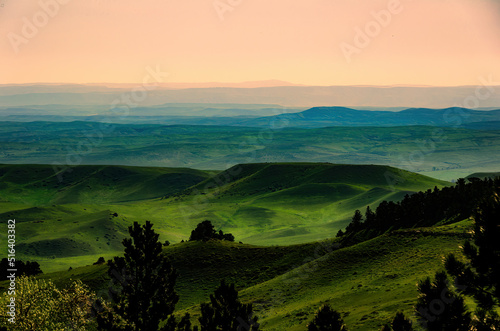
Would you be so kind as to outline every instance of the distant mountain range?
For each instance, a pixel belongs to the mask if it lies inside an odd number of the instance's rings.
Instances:
[[[223,87],[212,87],[221,83],[189,84],[164,83],[149,93],[145,99],[140,101],[141,107],[171,103],[225,103],[248,104],[275,104],[290,107],[339,106],[350,107],[405,107],[442,108],[458,106],[469,106],[465,101],[470,103],[476,94],[477,86],[439,87],[405,86],[296,86],[290,83],[275,81],[265,81],[263,82],[250,82],[238,84],[222,84]],[[109,86],[68,84],[37,84],[25,85],[0,85],[0,107],[35,105],[108,105],[125,93],[130,93],[134,87],[140,87],[140,84],[107,84]],[[500,106],[500,86],[483,87],[481,100],[472,105],[482,108]]]
[[[493,123],[500,120],[500,109],[488,111],[481,111],[455,107],[454,108],[438,109],[416,108],[406,109],[398,112],[357,110],[343,107],[315,107],[302,112],[290,114],[283,114],[265,118],[251,119],[242,122],[244,125],[253,126],[262,126],[273,122],[292,127],[298,127],[315,128],[333,126],[393,126],[424,125],[447,126],[459,127],[467,123],[475,123],[477,128],[477,122],[488,122],[489,129],[500,129],[498,122],[496,126]]]
[[[395,126],[424,125],[450,127],[460,127],[483,130],[500,130],[500,109],[487,111],[466,109],[457,107],[442,109],[413,108],[396,111],[359,110],[342,107],[316,107],[303,111],[296,108],[282,108],[271,105],[252,105],[218,104],[213,105],[207,104],[168,104],[159,106],[130,109],[128,116],[113,113],[106,109],[89,107],[79,107],[69,110],[59,107],[45,107],[31,108],[11,107],[0,110],[0,120],[27,122],[40,121],[68,122],[75,121],[109,122],[127,124],[197,125],[263,127],[283,128],[287,127],[316,128],[337,126],[341,127],[352,126]]]

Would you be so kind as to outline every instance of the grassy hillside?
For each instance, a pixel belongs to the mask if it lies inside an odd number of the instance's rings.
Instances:
[[[133,201],[138,202],[183,190],[207,178],[210,172],[187,169],[126,167],[120,166],[76,166],[65,172],[55,171],[51,165],[0,165],[0,218],[5,219],[17,219],[17,258],[39,261],[44,271],[56,270],[93,262],[100,256],[110,256],[117,253],[121,248],[121,240],[128,234],[127,228],[133,221],[116,213],[119,208],[113,208],[107,204]],[[132,219],[143,220],[137,212]]]
[[[409,317],[414,317],[412,310],[417,298],[416,283],[437,271],[443,269],[443,257],[450,252],[459,252],[458,246],[465,240],[470,223],[466,221],[454,225],[429,229],[414,229],[390,233],[360,244],[335,251],[272,280],[244,290],[242,294],[242,300],[257,302],[258,312],[262,319],[264,330],[304,330],[307,322],[311,320],[315,312],[322,304],[327,303],[342,313],[347,324],[351,330],[379,330],[381,326],[392,318],[396,311],[404,311]]]
[[[481,179],[488,178],[493,178],[500,177],[500,172],[482,172],[478,173],[474,173],[466,177],[467,178],[477,178]]]
[[[272,164],[248,164],[235,166],[197,185],[178,196],[169,198],[165,200],[167,210],[172,205],[183,206],[184,214],[177,217],[196,223],[208,218],[220,228],[233,233],[239,239],[252,244],[286,244],[307,242],[331,237],[341,228],[347,225],[355,209],[365,209],[367,205],[375,206],[383,200],[401,200],[405,194],[451,184],[391,167],[370,165],[364,166],[305,163],[274,163]]]
[[[318,258],[336,249],[340,246],[333,240],[327,240],[320,243],[313,243],[285,246],[257,246],[223,241],[195,242],[188,242],[180,243],[164,248],[164,252],[179,273],[176,289],[181,297],[176,308],[182,309],[187,308],[206,299],[220,283],[223,278],[236,284],[240,288],[247,288],[269,280],[309,261],[312,256]],[[89,265],[68,270],[39,275],[41,279],[52,279],[58,286],[65,286],[73,279],[80,279],[91,287],[95,291],[105,296],[109,281],[106,265]],[[123,250],[117,254],[123,255]]]
[[[127,228],[135,221],[143,222],[149,220],[153,222],[163,241],[179,242],[186,239],[199,222],[209,219],[220,229],[234,234],[237,241],[257,245],[285,245],[305,243],[334,237],[337,231],[348,224],[355,209],[364,209],[368,205],[374,207],[384,200],[400,200],[405,194],[451,184],[387,166],[357,166],[307,163],[253,164],[239,165],[213,176],[206,172],[188,169],[144,168],[109,166],[86,166],[74,167],[72,172],[65,174],[61,183],[50,166],[0,166],[3,174],[1,178],[3,200],[0,204],[0,218],[17,220],[18,258],[39,261],[44,271],[61,270],[94,262],[99,256],[110,257],[121,250],[121,241],[127,234]]]
[[[129,167],[121,166],[85,166],[69,167],[65,172],[63,167],[55,167],[47,165],[0,165],[0,189],[2,193],[0,202],[9,202],[39,205],[76,203],[87,204],[98,203],[98,204],[150,199],[185,189],[202,181],[209,176],[208,172],[190,169]]]
[[[178,315],[188,311],[196,319],[199,315],[199,303],[207,300],[222,278],[235,283],[243,302],[253,302],[263,330],[303,330],[321,304],[328,303],[343,314],[345,320],[351,330],[377,330],[401,310],[414,319],[412,309],[417,297],[416,282],[442,269],[442,258],[450,252],[459,252],[459,246],[469,235],[472,221],[466,220],[458,223],[438,227],[395,231],[353,246],[342,248],[333,240],[281,247],[263,247],[216,241],[206,242],[185,242],[164,248],[164,252],[169,258],[179,273],[176,289],[181,299],[176,307]],[[41,275],[40,278],[53,279],[58,286],[63,286],[73,279],[81,279],[101,295],[106,295],[108,281],[105,265],[92,265],[71,270]]]

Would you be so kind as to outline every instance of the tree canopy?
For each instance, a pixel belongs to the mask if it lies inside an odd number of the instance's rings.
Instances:
[[[32,261],[34,262],[28,261],[24,262],[21,260],[16,260],[14,263],[16,270],[16,276],[34,276],[43,273],[38,262]],[[8,258],[3,258],[0,262],[0,280],[6,280],[9,273],[7,269],[13,268],[9,264]]]
[[[225,240],[233,242],[235,237],[229,233],[224,234],[222,230],[216,231],[214,225],[209,220],[205,220],[197,225],[197,227],[192,231],[190,236],[189,241],[207,241],[212,239]]]

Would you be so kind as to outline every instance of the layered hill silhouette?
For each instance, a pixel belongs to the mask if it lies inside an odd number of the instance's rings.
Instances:
[[[304,111],[296,113],[278,115],[268,118],[251,119],[241,122],[245,125],[250,126],[260,126],[269,125],[270,122],[285,123],[291,127],[297,127],[316,128],[332,126],[401,126],[416,125],[455,126],[455,127],[470,123],[475,123],[471,126],[475,128],[482,122],[488,123],[500,120],[500,109],[488,111],[475,110],[457,107],[442,109],[414,108],[406,109],[399,111],[387,111],[359,110],[342,107],[315,107]]]
[[[260,105],[256,104],[176,104],[169,104],[132,108],[127,116],[113,113],[104,106],[49,106],[0,108],[0,118],[9,121],[31,122],[36,121],[70,122],[74,121],[97,122],[106,122],[126,124],[198,125],[210,126],[267,127],[284,128],[288,127],[311,128],[318,128],[335,126],[346,127],[368,126],[375,127],[423,125],[453,127],[461,127],[480,130],[499,130],[500,109],[486,110],[479,110],[456,107],[442,109],[416,108],[365,109],[361,107],[356,109],[344,107],[317,107],[306,109],[267,104]]]

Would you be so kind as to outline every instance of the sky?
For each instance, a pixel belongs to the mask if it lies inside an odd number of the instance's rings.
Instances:
[[[194,83],[207,82],[240,82],[276,79],[306,85],[423,85],[443,86],[478,85],[478,77],[491,75],[500,83],[500,0],[212,0],[0,0],[0,84],[48,82],[53,83],[140,83],[147,73],[146,67],[159,67],[170,74],[165,81]]]

